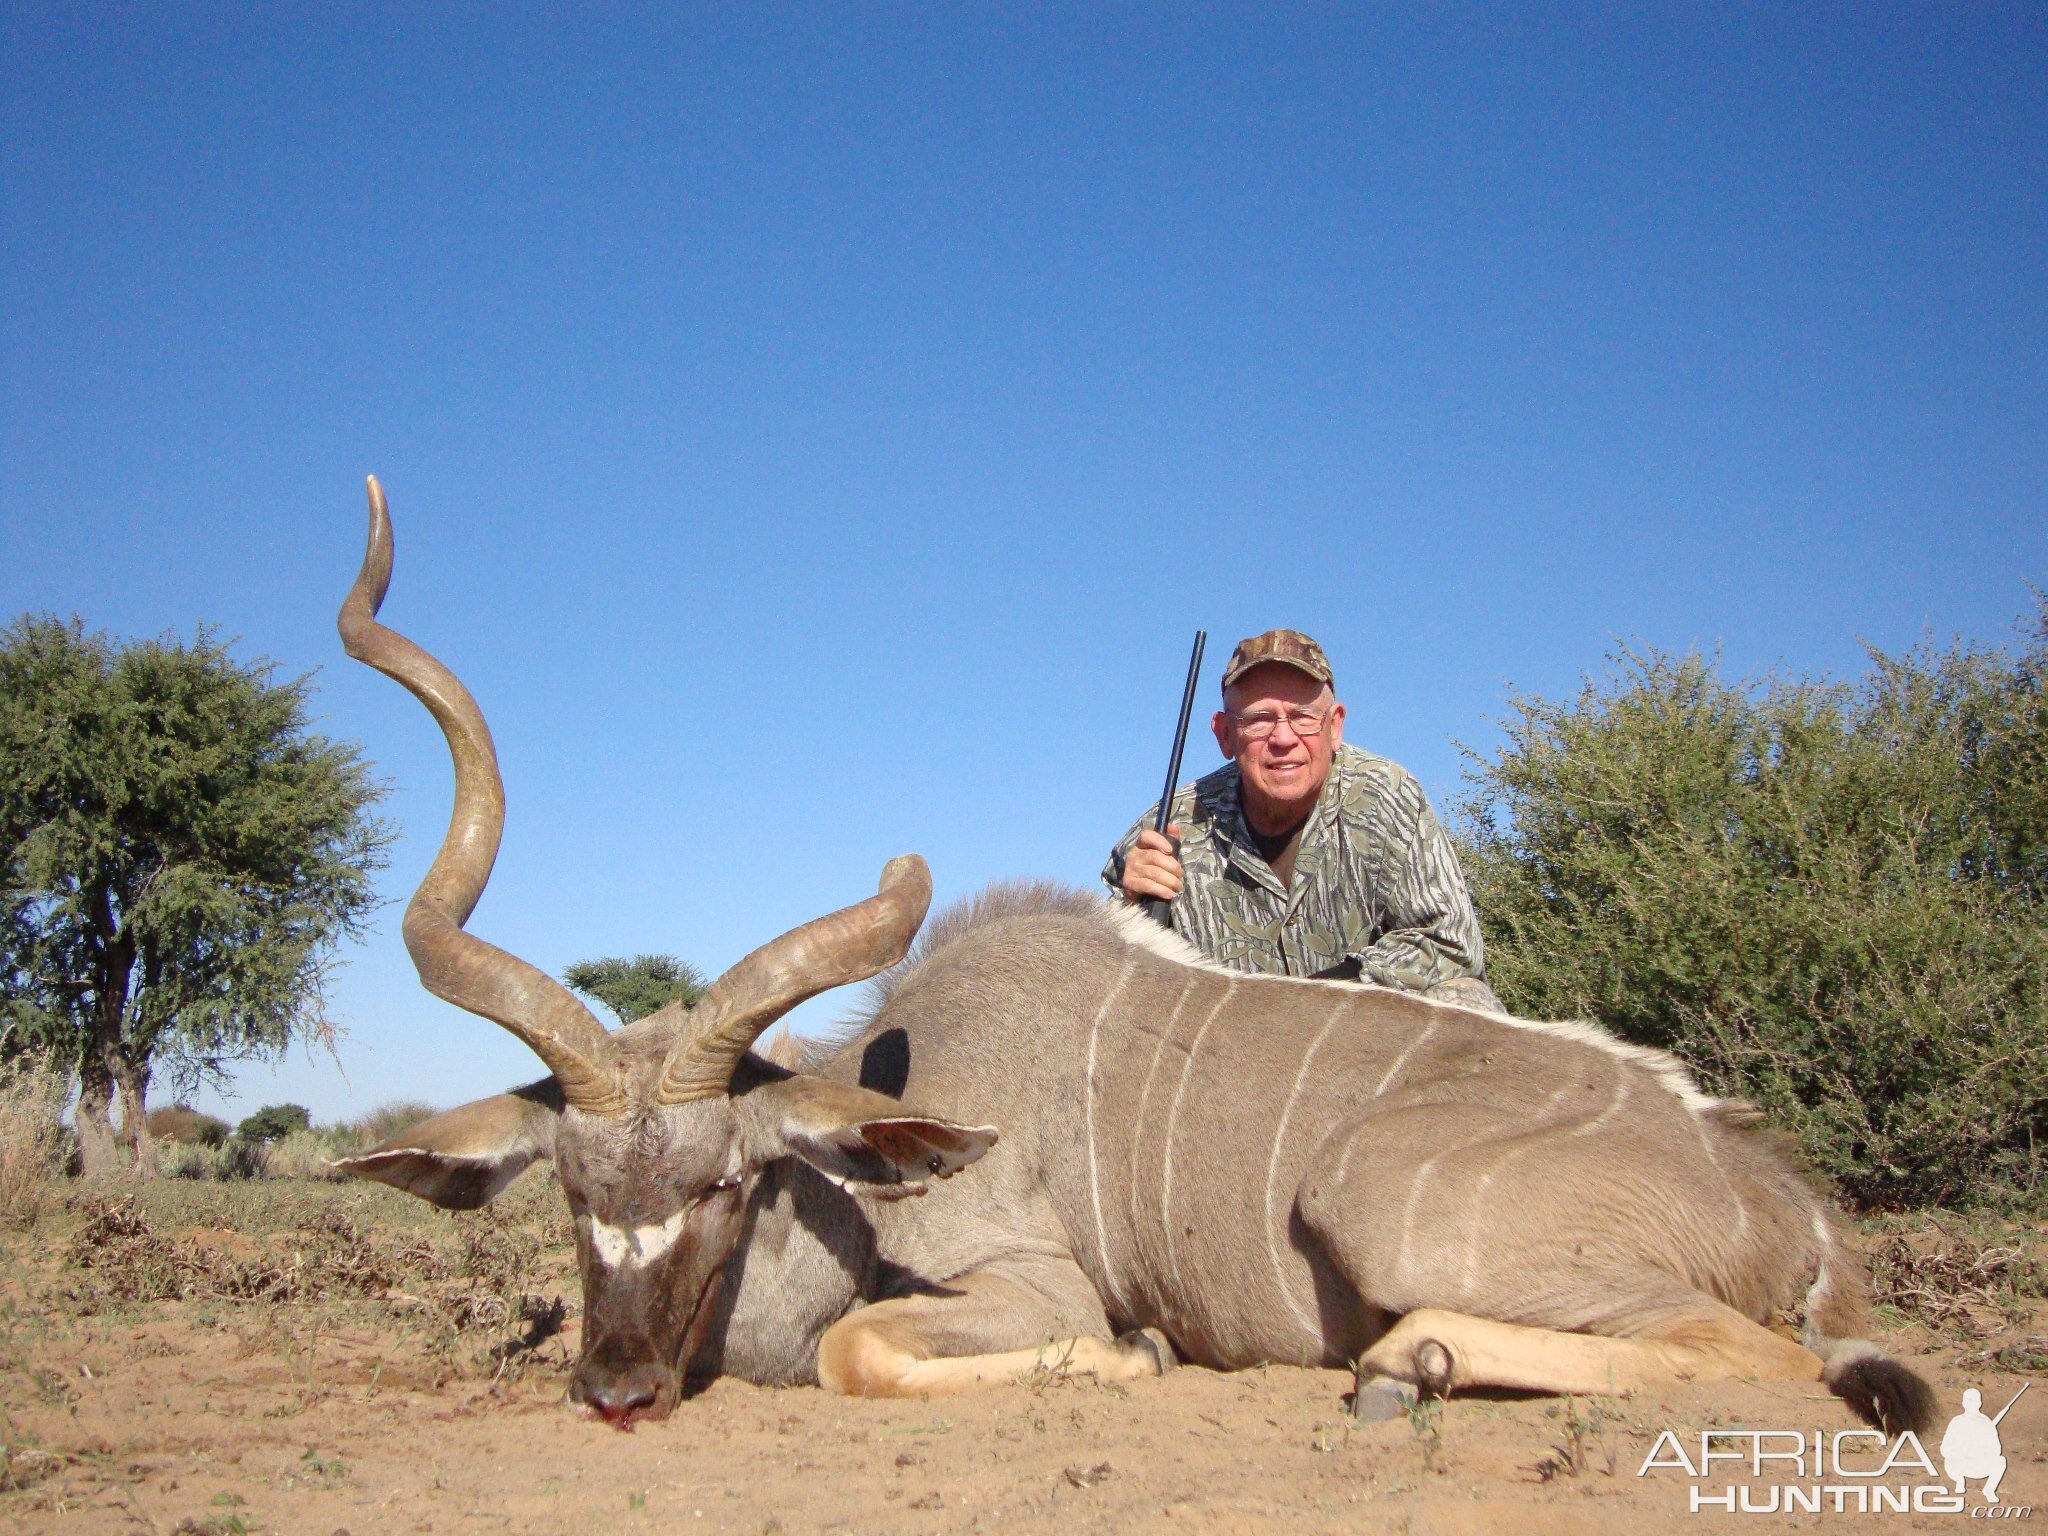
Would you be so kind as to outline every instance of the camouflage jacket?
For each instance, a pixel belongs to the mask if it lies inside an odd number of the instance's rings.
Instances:
[[[1413,776],[1390,761],[1346,744],[1338,749],[1328,781],[1299,837],[1291,886],[1284,886],[1260,854],[1242,818],[1238,767],[1232,762],[1175,792],[1171,820],[1181,828],[1182,893],[1165,909],[1164,920],[1217,963],[1244,972],[1311,976],[1330,972],[1498,1011],[1500,1005],[1485,984],[1481,933],[1454,850]],[[1124,861],[1142,829],[1153,824],[1157,805],[1116,844],[1101,877],[1112,892],[1121,894]]]

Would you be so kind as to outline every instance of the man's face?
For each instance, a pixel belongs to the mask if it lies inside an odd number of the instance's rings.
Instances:
[[[1225,709],[1213,716],[1212,725],[1221,752],[1239,764],[1248,811],[1260,822],[1293,822],[1305,816],[1322,790],[1340,741],[1345,709],[1334,701],[1328,686],[1282,663],[1264,663],[1244,674],[1225,691]],[[1322,731],[1303,737],[1288,724],[1287,715],[1306,709],[1327,713]],[[1262,739],[1248,739],[1239,720],[1277,716],[1275,728]]]

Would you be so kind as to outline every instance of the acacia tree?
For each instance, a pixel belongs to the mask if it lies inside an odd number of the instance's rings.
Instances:
[[[693,966],[669,954],[643,954],[629,959],[614,957],[578,962],[565,969],[564,980],[572,988],[608,1007],[623,1023],[631,1023],[677,1000],[692,1006],[705,990],[706,980]]]
[[[230,1060],[279,1054],[293,1038],[324,1036],[323,980],[339,940],[353,936],[375,902],[371,880],[392,834],[368,812],[381,795],[356,747],[308,730],[309,678],[274,682],[270,663],[241,664],[204,628],[189,645],[172,638],[118,644],[71,621],[33,615],[0,631],[0,1046],[46,1050],[77,1072],[80,1151],[87,1174],[121,1165],[109,1112],[115,1097],[138,1173],[153,1172],[143,1105],[154,1071],[183,1084],[218,1078]]]

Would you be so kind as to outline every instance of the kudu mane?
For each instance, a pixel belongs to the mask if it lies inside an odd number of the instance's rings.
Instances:
[[[793,1070],[814,1071],[855,1042],[920,968],[957,943],[985,928],[1020,917],[1061,916],[1093,919],[1109,927],[1122,940],[1178,964],[1243,978],[1198,952],[1180,936],[1136,910],[1091,892],[1048,879],[1004,880],[948,905],[928,920],[905,958],[868,981],[864,995],[852,1010],[817,1038],[778,1040],[776,1060]],[[1760,1125],[1763,1113],[1746,1101],[1712,1095],[1701,1089],[1687,1063],[1669,1051],[1625,1041],[1602,1026],[1587,1020],[1541,1021],[1516,1018],[1432,1001],[1427,1006],[1460,1009],[1506,1028],[1530,1030],[1580,1042],[1644,1068],[1691,1111],[1732,1128]],[[1384,990],[1365,982],[1272,977],[1297,985],[1371,991]]]
[[[927,920],[905,958],[869,980],[854,1008],[817,1037],[795,1042],[796,1057],[780,1064],[811,1072],[843,1051],[859,1037],[918,970],[954,944],[988,926],[1015,918],[1048,915],[1108,919],[1108,903],[1099,895],[1048,879],[1015,879],[998,882],[949,904]]]

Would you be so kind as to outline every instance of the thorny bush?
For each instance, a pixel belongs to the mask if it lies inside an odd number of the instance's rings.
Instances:
[[[307,1213],[286,1231],[269,1235],[256,1252],[157,1231],[131,1197],[93,1201],[64,1251],[64,1273],[53,1296],[74,1312],[90,1315],[137,1303],[188,1300],[248,1303],[371,1302],[408,1314],[425,1313],[454,1340],[520,1328],[524,1337],[502,1342],[490,1353],[503,1360],[559,1332],[567,1307],[560,1297],[542,1294],[537,1275],[541,1252],[538,1236],[499,1224],[489,1213],[462,1214],[452,1219],[452,1244],[411,1235],[380,1241],[343,1210],[321,1209]]]
[[[1597,1019],[1632,1040],[1675,1050],[1715,1089],[1758,1101],[1851,1200],[1872,1208],[1932,1205],[2037,1206],[2048,1194],[2039,1147],[2048,1147],[2048,594],[2018,655],[1966,646],[1871,657],[1870,672],[1852,685],[1782,678],[1729,683],[1708,657],[1625,651],[1569,701],[1513,697],[1498,754],[1470,760],[1471,793],[1462,809],[1463,858],[1485,933],[1489,974],[1508,1007],[1529,1017]]]

